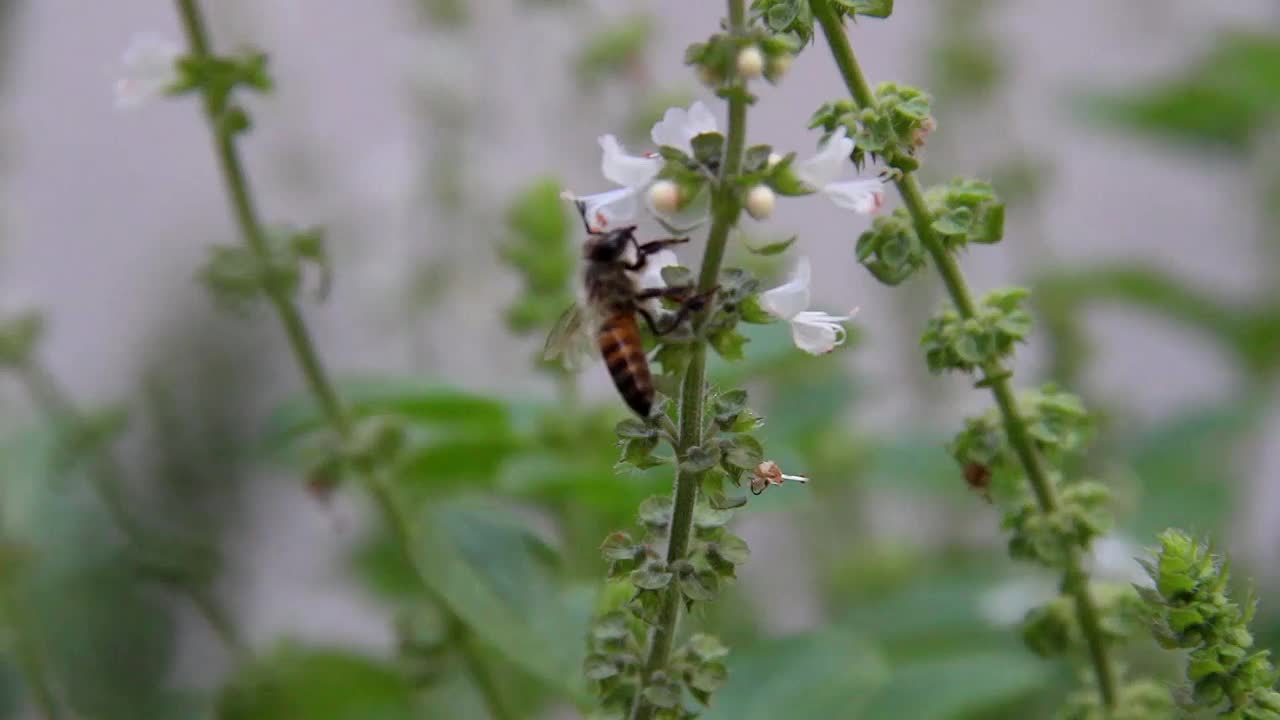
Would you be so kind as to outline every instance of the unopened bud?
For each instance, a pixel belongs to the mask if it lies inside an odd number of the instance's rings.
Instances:
[[[788,54],[779,54],[771,57],[768,62],[768,75],[769,79],[776,82],[781,77],[788,71],[792,63],[792,56]]]
[[[755,46],[749,46],[740,51],[737,58],[736,65],[737,72],[739,76],[745,79],[753,79],[759,77],[763,73],[765,60],[763,55],[759,48]]]
[[[928,135],[936,129],[936,121],[931,117],[926,117],[917,128],[912,131],[911,138],[914,148],[919,149],[925,145]]]
[[[764,220],[771,216],[774,209],[776,197],[774,192],[767,185],[756,185],[749,190],[746,197],[745,208],[749,215],[756,220]]]
[[[669,180],[658,180],[651,185],[648,191],[648,200],[651,207],[660,214],[671,214],[679,210],[680,198],[680,191],[677,184]]]
[[[766,164],[767,168],[772,168],[779,164],[784,159],[782,155],[771,151],[767,158]]]

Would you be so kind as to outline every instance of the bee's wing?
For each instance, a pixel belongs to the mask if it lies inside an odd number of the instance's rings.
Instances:
[[[577,370],[584,366],[594,355],[594,326],[590,311],[576,302],[564,312],[550,331],[544,347],[543,360],[550,362],[558,361],[568,370]]]

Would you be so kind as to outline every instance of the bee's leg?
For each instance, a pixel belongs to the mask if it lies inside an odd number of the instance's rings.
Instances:
[[[688,237],[680,238],[670,238],[651,241],[644,243],[640,243],[633,238],[632,239],[636,249],[636,259],[632,264],[625,266],[628,271],[636,271],[645,267],[647,263],[647,257],[669,246],[690,242]]]
[[[644,317],[650,329],[655,336],[665,335],[683,324],[693,312],[701,312],[714,295],[718,292],[719,288],[717,285],[706,292],[689,296],[687,288],[651,288],[640,291],[635,297],[637,302],[660,297],[667,297],[680,300],[681,306],[670,316],[670,321],[664,328],[659,329],[658,324],[646,308],[638,307],[636,311]]]

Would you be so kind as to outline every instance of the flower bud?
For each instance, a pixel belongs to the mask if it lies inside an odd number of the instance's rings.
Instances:
[[[766,168],[772,168],[779,164],[784,158],[784,156],[778,153],[772,152],[767,157]]]
[[[739,52],[736,62],[737,74],[744,79],[753,79],[761,76],[763,72],[765,60],[763,55],[759,48],[755,46],[748,46]]]
[[[911,132],[911,140],[913,147],[917,149],[921,148],[925,145],[928,135],[936,129],[936,121],[931,117],[926,117],[920,124],[920,125]]]
[[[653,210],[661,214],[671,214],[679,210],[680,200],[680,190],[677,184],[669,180],[658,180],[651,185],[647,195],[649,203]]]
[[[710,67],[704,65],[699,67],[698,72],[699,80],[705,85],[709,87],[715,87],[720,85],[723,81],[722,75],[716,70]]]
[[[778,54],[770,57],[768,61],[768,70],[767,74],[770,80],[775,82],[785,74],[789,69],[792,63],[793,56],[788,54]]]
[[[745,209],[751,217],[757,220],[764,220],[771,216],[774,209],[776,197],[774,192],[768,187],[764,185],[756,185],[748,191],[745,202]]]

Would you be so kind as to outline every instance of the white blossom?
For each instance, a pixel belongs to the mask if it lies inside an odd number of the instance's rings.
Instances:
[[[760,294],[759,299],[762,308],[770,314],[790,323],[794,342],[799,349],[814,355],[827,354],[846,340],[846,331],[842,324],[851,319],[856,310],[845,316],[836,316],[821,312],[808,310],[810,299],[810,283],[811,267],[807,258],[801,257],[792,278],[784,284]]]
[[[676,148],[688,155],[693,155],[692,139],[700,134],[718,132],[718,127],[714,116],[701,101],[695,101],[687,110],[680,108],[669,108],[664,114],[663,118],[651,128],[651,138],[656,145]]]
[[[695,224],[706,215],[705,191],[696,198],[674,198],[678,201],[673,205],[664,201],[672,199],[665,189],[656,195],[649,192],[663,166],[663,159],[654,152],[638,156],[628,154],[616,136],[609,134],[597,138],[602,150],[601,170],[604,177],[619,187],[611,190],[575,198],[584,203],[587,217],[594,229],[601,230],[631,221],[638,213],[640,196],[644,196],[650,210],[671,220],[671,224],[684,227]],[[651,128],[651,136],[655,144],[674,147],[692,155],[692,137],[717,130],[715,118],[702,102],[695,102],[687,109],[669,108],[662,119]],[[681,212],[679,206],[681,201],[687,201]]]
[[[150,33],[143,33],[133,37],[122,56],[120,76],[115,83],[115,104],[118,109],[128,109],[137,107],[164,94],[179,81],[177,61],[181,54],[181,48],[166,37]]]
[[[884,199],[884,183],[878,179],[859,179],[847,181],[838,180],[854,146],[854,140],[848,137],[844,127],[839,127],[820,147],[817,153],[794,167],[795,175],[815,190],[824,194],[837,206],[865,215],[874,213],[882,207]]]

